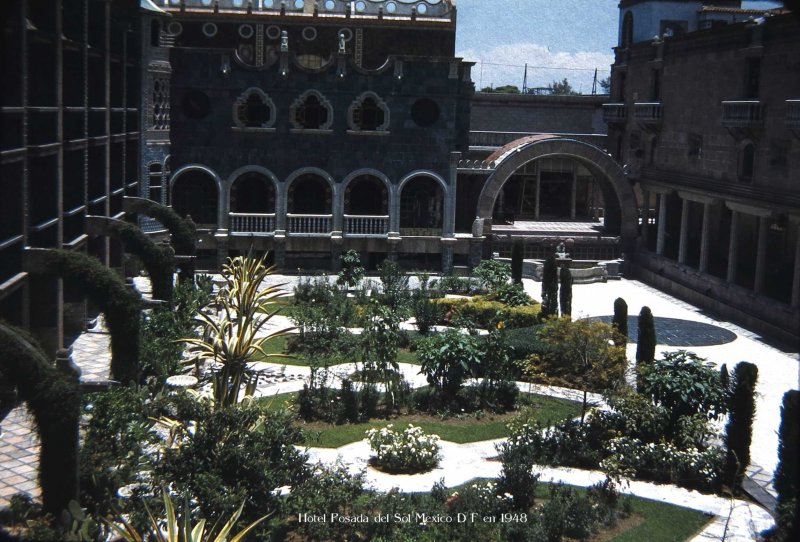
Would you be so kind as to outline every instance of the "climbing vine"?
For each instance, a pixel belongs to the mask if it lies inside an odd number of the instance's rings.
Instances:
[[[137,227],[129,223],[110,219],[108,228],[110,233],[122,241],[127,252],[134,254],[140,258],[151,279],[153,298],[168,301],[172,298],[175,264],[175,257],[171,247],[157,245]]]
[[[26,402],[35,419],[40,439],[40,458],[39,475],[44,511],[56,514],[67,508],[70,500],[78,499],[78,467],[79,423],[81,408],[80,394],[77,382],[55,368],[33,338],[24,331],[0,322],[0,370],[17,388],[20,399]]]
[[[125,383],[139,380],[139,333],[141,300],[135,292],[126,286],[120,277],[97,260],[82,253],[63,250],[36,250],[40,256],[35,265],[30,267],[29,272],[39,275],[63,278],[82,291],[90,301],[98,307],[104,315],[111,337],[111,372],[113,378]]]

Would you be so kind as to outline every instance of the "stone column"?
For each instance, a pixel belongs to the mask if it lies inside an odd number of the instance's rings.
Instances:
[[[800,307],[800,220],[795,223],[797,231],[796,233],[797,237],[795,251],[794,267],[792,288],[791,305],[792,308],[796,308]]]
[[[690,201],[686,199],[682,199],[682,206],[680,232],[679,246],[678,263],[684,264],[686,260],[688,240],[688,226],[690,205]]]
[[[643,190],[642,224],[641,227],[641,237],[642,241],[641,244],[643,249],[647,250],[648,246],[649,220],[649,214],[650,192],[647,190]]]
[[[755,293],[762,293],[764,288],[766,264],[767,239],[769,224],[769,217],[759,216],[758,239],[758,243],[756,257],[756,266],[754,288]]]
[[[706,274],[708,267],[709,238],[710,232],[711,208],[711,203],[703,203],[703,214],[701,238],[700,258],[699,265],[699,271]]]
[[[224,229],[218,229],[214,235],[217,248],[217,268],[221,270],[227,261],[229,246],[229,240],[228,231]]]
[[[570,218],[574,220],[576,217],[576,209],[577,187],[577,173],[576,169],[575,164],[573,164],[572,177],[571,181],[570,204]]]
[[[344,220],[343,215],[344,199],[341,188],[341,184],[337,183],[331,188],[332,192],[332,208],[331,212],[333,216],[332,223],[332,234],[341,236],[343,231],[343,224]]]
[[[277,269],[281,271],[286,271],[286,236],[284,231],[275,233],[274,240],[274,263]]]
[[[442,273],[445,275],[451,275],[453,271],[453,263],[454,247],[456,242],[456,238],[443,238],[441,241],[442,267]]]
[[[288,185],[284,182],[279,182],[276,186],[276,200],[275,204],[276,220],[276,232],[285,232],[287,228],[287,219],[286,217],[288,205]]]
[[[390,237],[394,234],[399,237],[400,225],[400,215],[401,211],[400,206],[400,199],[398,186],[392,183],[389,193],[389,233]]]
[[[738,257],[738,232],[739,212],[735,210],[732,210],[730,229],[730,235],[728,255],[727,280],[731,284],[735,283],[737,277]]]
[[[540,205],[541,183],[541,173],[537,164],[536,166],[536,186],[535,197],[536,195],[535,212],[534,217],[538,220],[540,216]]]
[[[658,195],[659,201],[659,211],[657,221],[657,242],[656,253],[659,255],[663,255],[666,235],[666,229],[667,195],[662,193]]]

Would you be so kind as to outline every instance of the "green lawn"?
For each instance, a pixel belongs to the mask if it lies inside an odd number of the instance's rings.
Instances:
[[[505,414],[487,414],[479,418],[473,415],[467,415],[443,420],[441,417],[422,414],[411,414],[388,420],[377,420],[356,424],[333,425],[320,422],[306,423],[302,424],[309,436],[308,445],[316,447],[335,448],[364,439],[367,430],[393,424],[397,427],[403,427],[410,423],[421,427],[425,432],[439,435],[444,440],[459,443],[475,442],[506,437],[509,433],[507,425],[517,414],[512,412]],[[580,403],[541,396],[533,396],[531,401],[536,409],[532,418],[544,423],[558,421],[580,415]]]
[[[631,500],[633,512],[643,517],[643,522],[611,538],[608,542],[638,542],[644,540],[651,542],[681,542],[687,540],[712,519],[704,513],[654,501],[635,497]]]

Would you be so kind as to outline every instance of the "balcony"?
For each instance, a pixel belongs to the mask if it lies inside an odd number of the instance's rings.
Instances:
[[[763,122],[763,103],[757,100],[749,100],[745,101],[722,101],[723,112],[722,117],[722,125],[727,128],[751,128],[760,127]]]
[[[333,215],[291,214],[287,214],[287,224],[288,228],[287,233],[293,236],[328,236],[332,231]]]
[[[795,131],[800,131],[800,99],[796,100],[786,100],[787,111],[786,118],[786,123],[789,129]]]
[[[634,117],[637,123],[647,125],[660,124],[662,120],[662,104],[659,102],[650,102],[646,103],[634,103]]]
[[[235,235],[273,235],[276,223],[275,213],[265,214],[243,213],[229,213],[230,223],[230,232]]]
[[[344,215],[344,234],[348,237],[382,237],[388,235],[389,227],[389,215]]]
[[[624,123],[627,118],[627,111],[624,103],[607,103],[603,105],[603,120],[608,124],[615,124]]]

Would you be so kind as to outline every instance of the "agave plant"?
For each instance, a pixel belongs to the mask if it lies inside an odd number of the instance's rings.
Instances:
[[[215,367],[212,379],[214,401],[221,406],[228,406],[237,403],[243,386],[247,387],[245,394],[254,392],[256,381],[248,374],[247,364],[253,361],[285,356],[281,354],[267,354],[264,349],[264,343],[289,332],[292,328],[264,334],[260,333],[269,320],[278,312],[280,299],[284,294],[280,285],[261,287],[265,278],[272,273],[272,267],[265,266],[263,257],[259,260],[248,257],[238,257],[229,260],[223,270],[224,284],[214,301],[219,309],[219,314],[207,314],[202,312],[195,318],[203,327],[202,337],[181,339],[188,344],[197,359],[214,363]]]
[[[166,489],[162,488],[165,515],[163,519],[156,518],[150,509],[145,505],[150,522],[149,530],[144,534],[139,533],[122,515],[117,522],[104,521],[116,535],[120,536],[125,542],[141,542],[153,540],[160,542],[240,542],[251,530],[268,517],[264,516],[253,522],[236,534],[231,536],[231,531],[241,515],[244,503],[231,516],[221,527],[217,528],[219,520],[210,528],[206,527],[207,523],[206,519],[201,519],[192,527],[188,503],[184,504],[182,515],[178,516],[171,499]]]

